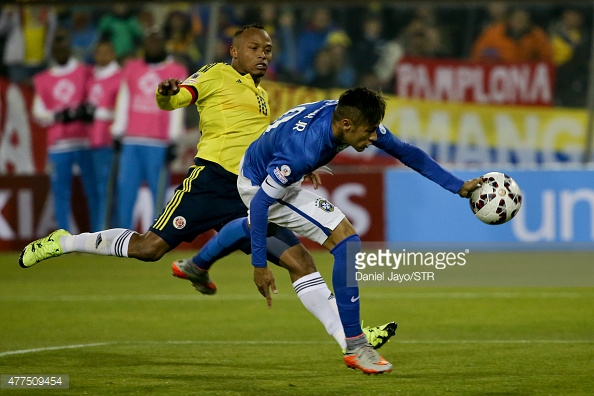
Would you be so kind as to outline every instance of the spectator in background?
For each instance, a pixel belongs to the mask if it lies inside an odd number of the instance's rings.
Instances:
[[[432,56],[449,57],[453,52],[453,41],[449,30],[440,20],[434,7],[426,5],[424,6],[420,6],[415,10],[413,20],[422,26],[423,34],[426,42],[424,52],[429,54],[424,56]]]
[[[88,96],[87,101],[93,110],[93,120],[90,130],[90,137],[91,157],[95,182],[94,191],[96,197],[97,207],[95,217],[91,219],[91,228],[93,232],[106,229],[108,225],[107,208],[107,202],[111,202],[112,197],[108,197],[108,184],[115,175],[110,176],[113,152],[113,143],[110,128],[114,118],[114,109],[122,75],[120,67],[116,60],[116,54],[111,41],[101,41],[96,46],[94,52],[94,65],[91,78],[88,83]]]
[[[155,91],[158,84],[167,78],[175,78],[184,79],[188,74],[186,68],[167,56],[164,37],[161,31],[155,28],[147,32],[143,43],[144,54],[143,58],[128,61],[124,67],[121,86],[118,95],[112,132],[117,139],[122,139],[119,171],[117,185],[118,219],[119,227],[134,229],[133,212],[138,190],[143,182],[147,182],[156,205],[164,199],[164,187],[161,192],[159,186],[167,172],[166,168],[169,157],[173,152],[174,143],[182,132],[183,124],[183,109],[170,112],[161,111],[155,101]]]
[[[354,85],[356,77],[355,71],[351,64],[347,51],[351,43],[350,39],[344,31],[336,31],[329,34],[327,40],[326,44],[317,54],[314,63],[314,68],[305,72],[303,80],[306,85],[313,87],[324,89],[349,87]]]
[[[142,41],[143,35],[143,30],[138,19],[127,5],[121,3],[113,6],[112,13],[104,15],[99,21],[98,28],[101,40],[110,40],[114,47],[118,59],[122,61],[126,59],[134,56],[139,45]]]
[[[568,8],[562,11],[561,18],[551,23],[550,34],[553,50],[553,57],[557,70],[554,99],[557,106],[584,107],[586,103],[586,97],[589,68],[590,48],[590,40],[588,32],[583,27],[584,18],[582,12],[577,9]]]
[[[47,137],[49,158],[51,173],[51,187],[54,198],[54,211],[59,228],[73,230],[69,220],[71,212],[71,184],[74,164],[78,165],[81,172],[81,179],[87,200],[90,215],[93,219],[98,204],[93,193],[94,180],[89,152],[88,123],[89,118],[85,105],[87,82],[89,78],[89,68],[72,57],[70,37],[65,29],[58,29],[53,42],[51,52],[55,65],[34,76],[35,97],[32,111],[35,119],[41,124],[48,127]]]
[[[482,23],[481,32],[487,28],[499,23],[504,23],[508,13],[509,8],[506,2],[500,1],[492,1],[486,5],[485,10],[487,15],[485,19]]]
[[[353,37],[353,45],[351,49],[351,54],[354,67],[356,71],[358,80],[361,81],[364,76],[372,72],[375,66],[379,60],[383,49],[386,43],[382,38],[383,25],[380,14],[371,14],[366,17],[362,24],[363,29],[361,34]]]
[[[529,62],[553,62],[552,46],[544,30],[532,24],[530,14],[524,9],[517,8],[510,11],[504,22],[497,23],[486,29],[476,40],[472,53],[471,59],[475,61],[500,63]]]
[[[13,82],[30,84],[33,75],[44,70],[47,66],[47,61],[50,56],[52,42],[57,24],[57,17],[53,7],[36,5],[26,6],[13,6],[9,5],[3,7],[0,17],[0,40],[4,41],[4,50],[2,60],[6,66],[8,78]]]
[[[326,47],[329,51],[333,67],[333,71],[336,75],[335,79],[336,83],[335,87],[342,88],[348,88],[353,86],[356,81],[356,72],[352,64],[348,50],[351,44],[351,41],[348,35],[343,31],[334,31],[327,36]]]
[[[330,52],[327,48],[323,48],[318,52],[314,61],[314,68],[307,71],[303,79],[305,84],[312,87],[323,89],[329,89],[335,87],[337,84],[335,79],[336,75],[334,72],[333,65]]]
[[[199,66],[202,56],[198,48],[195,43],[192,21],[190,14],[179,10],[176,10],[169,13],[164,24],[164,31],[166,42],[166,48],[168,53],[174,57],[177,62],[183,64],[190,70],[196,70]]]
[[[447,56],[441,42],[441,38],[440,31],[436,28],[428,24],[425,20],[418,18],[414,18],[405,29],[403,33],[399,36],[399,40],[403,48],[404,55],[415,57],[442,57]]]
[[[305,73],[312,68],[317,53],[326,45],[327,37],[334,27],[330,10],[324,6],[313,10],[311,15],[303,30],[299,34],[297,38],[297,68],[301,73]]]
[[[72,47],[73,55],[79,60],[88,64],[92,64],[94,61],[94,49],[97,43],[99,33],[93,21],[92,14],[92,10],[88,7],[73,7],[71,14],[68,28],[70,29],[72,38]]]

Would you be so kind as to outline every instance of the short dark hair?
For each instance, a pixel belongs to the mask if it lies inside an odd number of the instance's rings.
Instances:
[[[336,121],[347,118],[351,120],[357,125],[368,125],[370,126],[379,124],[384,118],[386,107],[386,103],[381,93],[364,87],[357,87],[348,90],[342,93],[339,99],[338,104],[333,114],[333,121]]]
[[[255,29],[265,30],[264,26],[260,24],[256,23],[252,23],[252,24],[245,25],[235,32],[233,36],[233,41],[235,42],[236,39],[243,34],[243,32],[251,28],[257,28]]]
[[[258,29],[266,31],[263,26],[258,23],[251,23],[248,25],[244,25],[237,31],[233,34],[233,45],[235,45],[235,42],[243,33],[244,32],[249,29]]]

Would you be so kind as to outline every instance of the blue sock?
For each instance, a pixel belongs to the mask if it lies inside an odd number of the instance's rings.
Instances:
[[[195,255],[192,260],[198,267],[204,270],[208,270],[214,262],[223,257],[238,249],[245,241],[250,239],[250,232],[247,223],[247,217],[233,220],[223,226],[219,233],[209,240],[203,247],[200,252]]]
[[[362,334],[362,330],[360,322],[360,310],[359,289],[355,280],[355,270],[348,271],[347,264],[354,264],[354,260],[347,261],[347,243],[354,244],[348,250],[349,254],[360,251],[361,247],[361,241],[358,235],[355,234],[346,238],[337,244],[331,251],[335,258],[332,277],[333,281],[333,286],[340,317],[347,338],[356,337]],[[354,279],[347,283],[347,275]]]

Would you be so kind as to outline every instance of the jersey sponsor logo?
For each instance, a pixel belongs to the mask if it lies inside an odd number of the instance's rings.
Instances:
[[[173,219],[173,226],[177,229],[183,229],[186,225],[186,220],[185,218],[181,216],[178,216]]]
[[[330,213],[334,211],[334,205],[327,200],[322,198],[318,198],[316,201],[315,205],[319,208],[326,212]]]
[[[183,84],[196,83],[196,80],[200,77],[200,73],[198,72],[196,73],[195,73],[186,79],[183,83]]]
[[[273,172],[274,174],[277,178],[282,184],[286,184],[288,182],[287,178],[283,175],[282,171],[277,167],[276,166]]]
[[[386,134],[386,127],[382,124],[379,125],[379,130],[381,134]]]

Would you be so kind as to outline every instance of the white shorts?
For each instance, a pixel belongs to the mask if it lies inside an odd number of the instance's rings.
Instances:
[[[270,222],[286,228],[315,242],[323,244],[331,233],[345,217],[343,213],[326,199],[312,192],[302,188],[300,182],[288,186],[284,195],[270,206],[268,218]],[[261,186],[253,186],[251,180],[242,175],[241,164],[237,185],[239,193],[245,205],[249,208],[251,201]]]

